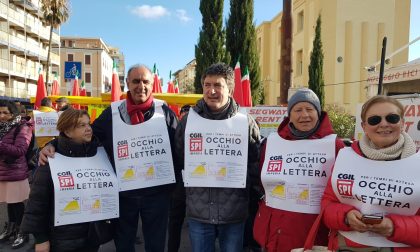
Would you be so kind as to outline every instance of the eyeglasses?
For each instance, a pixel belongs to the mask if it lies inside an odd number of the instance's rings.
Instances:
[[[400,117],[398,114],[390,114],[384,117],[385,119],[388,123],[395,124],[399,122],[401,118]],[[378,125],[382,120],[382,117],[377,115],[375,115],[368,118],[367,119],[367,123],[372,126]]]

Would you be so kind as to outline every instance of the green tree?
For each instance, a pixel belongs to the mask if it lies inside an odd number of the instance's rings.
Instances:
[[[223,29],[223,0],[201,0],[199,9],[202,15],[202,26],[199,35],[198,43],[195,47],[196,69],[195,81],[194,84],[196,93],[202,93],[201,77],[206,68],[210,66],[211,64],[223,61],[227,59],[226,51],[224,47],[225,37],[225,32]]]
[[[263,86],[260,77],[259,59],[257,51],[255,25],[253,22],[254,4],[254,0],[230,0],[230,12],[227,23],[226,30],[226,48],[232,60],[229,64],[234,67],[239,57],[242,69],[248,65],[250,78],[253,104],[261,104],[263,101]]]
[[[313,48],[311,54],[310,60],[310,64],[308,68],[309,74],[309,88],[313,90],[317,95],[320,99],[321,107],[324,108],[325,94],[324,88],[323,67],[323,61],[324,57],[323,53],[321,37],[321,16],[318,17],[316,24],[315,33],[315,37],[313,41]]]
[[[41,0],[42,21],[45,25],[50,26],[50,32],[48,50],[47,61],[46,84],[49,80],[50,53],[51,51],[52,37],[53,29],[57,29],[62,23],[66,22],[69,16],[69,6],[68,0]]]
[[[333,128],[335,133],[341,138],[349,138],[349,139],[353,138],[355,129],[355,121],[356,121],[355,117],[350,114],[346,112],[344,108],[334,104],[331,105],[327,105],[325,109],[327,112]]]

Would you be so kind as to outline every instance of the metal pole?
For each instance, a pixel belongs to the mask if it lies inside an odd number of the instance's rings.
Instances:
[[[382,87],[384,71],[385,57],[387,41],[387,37],[385,37],[383,38],[382,47],[381,57],[380,70],[379,76],[378,91],[378,95],[381,95],[382,93]]]

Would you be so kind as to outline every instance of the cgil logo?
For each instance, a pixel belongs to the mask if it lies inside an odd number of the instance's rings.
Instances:
[[[190,133],[190,137],[189,146],[190,152],[196,152],[194,153],[202,152],[202,148],[203,138],[201,134],[202,133]]]
[[[129,156],[128,149],[128,142],[127,140],[117,141],[117,154],[118,158],[125,158]]]
[[[57,173],[58,178],[59,182],[60,188],[74,188],[74,182],[73,177],[70,171],[65,171],[67,172],[63,172]]]
[[[267,172],[281,172],[282,168],[282,162],[283,160],[281,155],[279,156],[271,156],[268,163]]]
[[[353,189],[354,179],[354,175],[352,174],[346,174],[340,173],[339,175],[338,173],[337,185],[337,189],[339,194],[343,196],[353,196],[352,189]]]

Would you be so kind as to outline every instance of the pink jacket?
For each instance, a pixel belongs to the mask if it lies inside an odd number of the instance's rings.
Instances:
[[[25,120],[27,119],[22,119],[21,124],[11,129],[0,141],[0,181],[19,181],[28,178],[28,168],[27,161],[25,156],[32,137],[32,131],[33,123]],[[20,130],[15,139],[14,138],[14,133],[18,128],[19,126]]]
[[[386,216],[392,220],[394,225],[394,234],[386,239],[394,242],[403,243],[412,246],[412,248],[393,248],[394,252],[420,251],[420,208],[415,216],[405,216],[393,214]],[[354,207],[349,205],[340,203],[332,188],[331,180],[329,180],[322,199],[322,207],[325,208],[323,219],[325,225],[331,229],[346,231],[351,231],[351,228],[345,224],[344,220],[347,213],[351,210],[355,209]],[[358,142],[354,142],[351,147],[359,155],[364,156],[360,149]],[[364,246],[351,241],[347,239],[345,239],[347,245],[351,247],[364,247]],[[332,237],[334,240],[333,244],[337,247],[338,246],[337,237]]]
[[[311,227],[317,217],[317,214],[309,214],[286,211],[273,208],[266,206],[264,201],[260,201],[258,211],[255,219],[253,232],[255,240],[264,248],[269,252],[290,252],[291,249],[303,247],[308,234]],[[311,139],[319,139],[334,133],[333,129],[327,115],[324,111],[321,116],[321,123],[318,131],[312,135]],[[289,118],[285,118],[278,129],[279,136],[288,140],[296,140],[288,128]],[[328,241],[328,229],[322,225],[319,230],[317,238],[315,245],[327,245]],[[260,170],[264,162],[266,143],[264,141],[261,151]],[[338,139],[336,141],[336,153],[345,146],[342,141]]]

